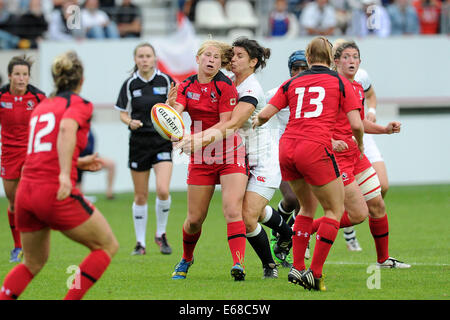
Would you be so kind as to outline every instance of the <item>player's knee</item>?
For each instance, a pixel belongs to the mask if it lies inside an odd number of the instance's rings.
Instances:
[[[369,211],[371,216],[376,218],[383,217],[386,211],[385,204],[382,197],[380,196],[375,197],[377,198],[371,199],[368,203]]]
[[[156,191],[156,192],[158,199],[162,200],[166,200],[169,199],[170,193],[168,188],[158,188]]]
[[[147,204],[147,202],[148,194],[138,193],[136,193],[134,199],[134,203],[141,206]]]
[[[25,265],[31,273],[35,276],[40,272],[45,265],[48,259],[48,256],[45,256],[41,257],[33,258],[27,257],[27,259],[24,259],[24,263]]]
[[[116,254],[119,249],[119,244],[117,240],[113,235],[112,238],[109,242],[105,249],[104,250],[109,254],[111,258]]]

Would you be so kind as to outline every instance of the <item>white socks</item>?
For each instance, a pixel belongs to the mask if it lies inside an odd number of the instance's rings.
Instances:
[[[148,214],[148,205],[137,205],[133,202],[132,208],[134,225],[135,229],[136,241],[141,243],[144,248],[146,245],[146,233]],[[166,232],[168,217],[171,205],[171,196],[166,200],[161,200],[156,197],[155,209],[156,217],[156,236],[159,237]]]
[[[160,200],[157,196],[156,199],[155,203],[156,223],[156,237],[161,237],[162,234],[166,233],[166,230],[169,213],[171,205],[171,198],[169,194],[169,198],[166,200]]]
[[[147,204],[143,205],[137,205],[133,202],[132,208],[134,225],[135,228],[136,240],[138,242],[144,247],[146,246],[146,241],[145,243],[146,237],[147,220],[148,216],[148,208]]]

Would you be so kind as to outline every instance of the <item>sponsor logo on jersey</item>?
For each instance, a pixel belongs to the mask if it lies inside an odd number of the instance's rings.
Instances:
[[[236,98],[232,98],[231,100],[230,98],[230,104],[231,106],[236,105]]]
[[[196,93],[188,91],[187,94],[187,98],[190,99],[199,101],[200,99],[200,94],[198,93]]]
[[[349,178],[346,172],[343,172],[342,175],[342,180],[344,181],[348,181],[349,179]]]
[[[1,104],[0,104],[2,108],[11,109],[13,108],[13,103],[11,102],[1,102]]]
[[[33,110],[33,109],[35,105],[34,101],[32,100],[28,100],[27,103],[27,109],[25,110]]]
[[[140,89],[136,89],[138,90],[134,90],[132,93],[133,97],[141,97],[142,95],[142,90]]]
[[[166,95],[167,93],[167,87],[154,87],[153,89],[153,93],[157,95]]]
[[[216,94],[213,92],[212,91],[210,95],[211,97],[211,102],[213,102],[213,103],[218,101],[217,98]]]

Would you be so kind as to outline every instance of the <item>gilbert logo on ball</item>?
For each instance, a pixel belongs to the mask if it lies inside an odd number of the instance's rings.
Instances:
[[[177,141],[181,140],[184,134],[184,123],[180,115],[173,108],[166,104],[158,103],[153,106],[151,112],[151,118],[153,125],[156,130],[164,139],[168,140]]]

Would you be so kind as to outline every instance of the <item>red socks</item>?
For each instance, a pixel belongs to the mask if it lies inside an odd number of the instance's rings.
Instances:
[[[233,265],[237,263],[243,264],[244,259],[245,255],[246,237],[246,229],[243,220],[232,222],[227,224],[227,232],[228,242],[232,257],[233,261]]]
[[[377,261],[380,263],[384,262],[385,260],[389,258],[388,248],[389,236],[389,230],[387,214],[386,214],[381,218],[376,219],[369,216],[369,225],[371,233],[374,239],[377,253]]]
[[[350,222],[347,211],[344,211],[344,213],[341,218],[339,228],[344,228],[349,227],[354,225]],[[321,223],[323,218],[325,218],[326,217],[322,217],[317,219],[316,218],[313,222],[313,225],[311,233],[313,234],[316,233],[319,228],[320,224]]]
[[[196,245],[201,234],[201,230],[197,233],[192,235],[185,232],[184,227],[183,230],[183,254],[182,258],[186,260],[187,261],[191,261],[193,258],[193,253]]]
[[[306,269],[304,261],[304,255],[309,241],[313,223],[313,219],[309,217],[298,215],[295,219],[293,228],[294,234],[292,238],[293,265],[295,269],[300,271]]]
[[[312,260],[310,268],[313,272],[314,277],[318,278],[321,277],[322,273],[323,266],[336,237],[339,229],[339,222],[330,218],[322,217],[322,220],[318,229],[316,238],[316,242],[315,246]]]
[[[72,287],[68,292],[64,300],[80,300],[84,295],[95,283],[102,275],[109,265],[111,260],[109,256],[105,251],[101,250],[94,250],[89,254],[79,266],[80,270],[80,274],[75,277]]]
[[[17,299],[31,281],[34,276],[23,263],[21,263],[14,267],[7,275],[1,288],[0,295],[0,300],[13,300]]]
[[[15,228],[15,213],[11,211],[9,209],[7,210],[9,223],[12,235],[14,242],[14,247],[17,248],[22,248],[20,236],[20,232]]]

